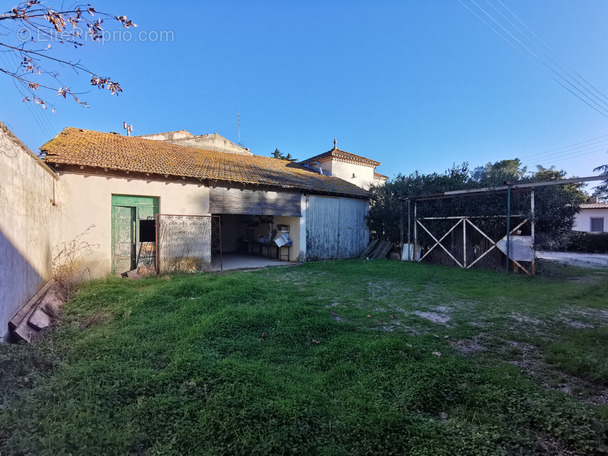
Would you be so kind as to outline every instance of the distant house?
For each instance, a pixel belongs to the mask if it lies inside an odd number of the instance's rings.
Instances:
[[[608,232],[608,203],[602,203],[598,201],[597,197],[593,197],[590,202],[580,205],[580,211],[576,216],[573,229],[574,231],[596,233]]]
[[[138,267],[158,234],[154,222],[160,216],[174,217],[175,229],[187,230],[186,224],[202,220],[195,232],[197,255],[211,264],[218,252],[250,252],[253,246],[262,249],[274,232],[288,232],[292,243],[284,259],[299,261],[355,257],[365,248],[370,238],[365,219],[369,205],[368,185],[386,177],[375,173],[376,161],[335,149],[298,164],[268,157],[258,156],[218,135],[195,135],[182,131],[135,137],[66,127],[62,132],[41,147],[45,162],[57,173],[57,242],[68,242],[87,230],[86,242],[95,246],[81,261],[93,276],[122,272]]]
[[[370,185],[383,185],[389,177],[375,172],[375,168],[382,163],[357,155],[337,149],[337,142],[334,138],[334,148],[331,150],[300,162],[304,165],[311,167],[315,167],[325,174],[330,176],[337,177],[365,189],[369,189]]]

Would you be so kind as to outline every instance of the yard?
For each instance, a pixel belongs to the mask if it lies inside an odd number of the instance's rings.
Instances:
[[[204,275],[163,276],[139,280],[109,279],[83,286],[66,307],[62,322],[44,342],[28,346],[0,345],[0,454],[137,454],[160,455],[197,454],[315,454],[326,455],[407,454],[411,455],[600,454],[608,453],[608,271],[584,270],[548,264],[538,278],[389,261],[336,261],[254,271]]]

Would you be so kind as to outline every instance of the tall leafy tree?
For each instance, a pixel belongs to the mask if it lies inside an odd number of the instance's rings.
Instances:
[[[605,198],[603,199],[608,198],[608,164],[605,164],[594,169],[594,172],[600,172],[602,176],[603,175],[607,176],[607,180],[603,181],[603,183],[596,187],[595,191],[600,197]]]
[[[536,172],[529,174],[518,159],[500,161],[476,168],[471,172],[466,163],[459,166],[454,166],[442,173],[423,174],[416,172],[407,176],[401,174],[384,186],[372,187],[373,202],[368,218],[368,226],[376,235],[396,242],[400,241],[401,225],[407,216],[407,199],[449,191],[501,186],[507,181],[514,183],[554,180],[566,178],[565,172],[549,168],[539,167]],[[540,187],[535,190],[536,211],[537,243],[538,248],[555,247],[562,243],[572,227],[579,205],[584,201],[586,196],[581,190],[581,184],[574,185]],[[441,217],[458,215],[479,216],[505,215],[507,204],[506,192],[485,192],[479,194],[427,201],[418,205],[418,217]],[[529,192],[513,192],[511,206],[513,214],[530,215],[530,199]]]

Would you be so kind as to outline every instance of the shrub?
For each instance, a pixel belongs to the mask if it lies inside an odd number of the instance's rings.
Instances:
[[[565,247],[567,251],[590,253],[608,253],[608,233],[598,233],[576,232],[572,232]]]

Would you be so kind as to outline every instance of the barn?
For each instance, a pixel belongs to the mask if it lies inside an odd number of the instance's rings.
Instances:
[[[365,187],[327,172],[327,158],[322,156],[324,169],[308,162],[298,163],[256,155],[218,135],[195,136],[183,131],[140,137],[133,137],[68,127],[40,148],[45,161],[58,175],[54,197],[57,208],[56,244],[82,248],[81,266],[93,276],[122,273],[145,265],[164,270],[209,270],[231,254],[263,256],[294,262],[355,257],[367,246],[370,237],[365,221],[369,206],[369,194]],[[335,152],[336,158],[362,170],[348,168],[349,177],[365,174],[377,179],[375,168],[379,163],[351,154],[352,158]]]

